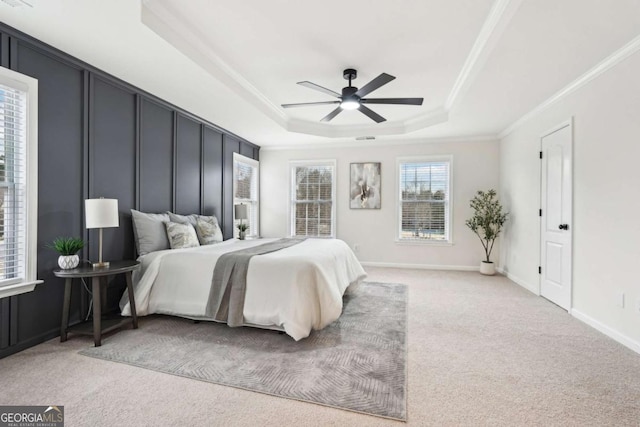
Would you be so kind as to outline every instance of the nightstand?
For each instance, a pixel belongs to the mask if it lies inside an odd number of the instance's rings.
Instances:
[[[53,272],[56,277],[65,278],[64,301],[60,333],[60,342],[67,341],[67,332],[89,335],[93,335],[95,347],[100,346],[102,334],[115,330],[131,322],[135,330],[138,326],[132,282],[132,272],[141,264],[137,261],[114,261],[108,267],[96,268],[89,266],[66,270],[59,269]],[[131,309],[131,318],[110,319],[103,322],[101,318],[102,310],[102,290],[107,288],[107,277],[119,274],[125,274]],[[73,279],[82,279],[91,277],[93,306],[93,318],[92,327],[86,322],[70,327],[68,325],[72,283]]]

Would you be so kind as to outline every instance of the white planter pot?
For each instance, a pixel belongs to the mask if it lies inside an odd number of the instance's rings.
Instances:
[[[244,231],[240,231],[239,229],[239,237],[237,237],[241,240],[244,240],[245,238],[245,236],[246,232]]]
[[[67,256],[63,255],[59,256],[58,260],[58,264],[61,269],[72,269],[76,268],[79,264],[79,257],[76,253],[76,255],[71,255]]]
[[[480,273],[484,275],[495,275],[495,263],[491,262],[482,261],[480,265]]]

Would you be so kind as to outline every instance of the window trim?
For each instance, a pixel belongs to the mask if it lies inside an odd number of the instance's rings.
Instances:
[[[248,164],[256,169],[256,192],[257,196],[255,209],[256,215],[256,226],[254,231],[249,228],[249,234],[246,235],[247,238],[258,238],[260,235],[260,162],[235,152],[233,154],[233,186],[232,190],[234,207],[236,203],[236,162],[240,162]],[[238,238],[238,230],[236,226],[235,209],[233,209],[233,234],[234,238]]]
[[[396,222],[395,243],[399,245],[420,245],[443,246],[454,246],[454,240],[453,214],[454,208],[453,198],[454,178],[454,160],[453,155],[430,155],[426,156],[409,156],[396,158]],[[447,221],[448,227],[448,240],[411,239],[401,238],[402,218],[401,210],[402,206],[400,183],[401,164],[405,163],[434,162],[445,161],[449,162],[448,209]]]
[[[0,285],[0,298],[7,297],[33,291],[36,285],[44,282],[37,279],[37,239],[38,189],[37,185],[38,181],[38,84],[38,80],[0,66],[0,83],[27,92],[25,125],[26,129],[26,146],[25,153],[26,157],[25,190],[27,194],[25,208],[26,212],[25,265],[25,276],[23,280],[18,282],[10,282]]]
[[[288,209],[288,237],[295,237],[294,228],[293,215],[294,193],[293,188],[294,180],[293,180],[295,168],[298,166],[329,166],[333,168],[332,179],[332,190],[331,197],[332,201],[331,218],[331,232],[330,236],[313,236],[313,238],[336,238],[337,234],[336,213],[337,208],[336,187],[338,169],[337,168],[337,159],[319,159],[317,160],[293,160],[289,161]]]

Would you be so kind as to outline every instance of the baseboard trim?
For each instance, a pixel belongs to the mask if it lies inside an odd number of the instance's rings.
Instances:
[[[509,279],[515,283],[536,295],[540,296],[539,290],[538,286],[533,286],[528,283],[520,278],[508,272],[505,272],[503,268],[498,268],[495,270],[504,275]]]
[[[479,271],[479,266],[467,266],[445,265],[436,265],[418,264],[396,263],[377,262],[373,262],[361,261],[361,265],[366,266],[375,267],[398,268],[414,269],[433,270],[463,271]]]
[[[24,341],[18,342],[17,344],[8,347],[4,349],[0,350],[0,359],[22,351],[37,345],[54,338],[60,335],[60,327],[55,328]]]
[[[640,342],[637,341],[617,331],[595,319],[575,309],[570,310],[572,316],[597,330],[621,344],[639,354],[640,354]]]

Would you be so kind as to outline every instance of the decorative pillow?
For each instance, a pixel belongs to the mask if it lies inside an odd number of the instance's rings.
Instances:
[[[168,214],[159,214],[145,213],[132,209],[131,210],[135,243],[138,255],[142,256],[155,251],[169,249],[170,246],[165,227],[163,223],[170,220]]]
[[[216,217],[206,217],[200,216],[197,221],[196,226],[196,230],[199,241],[201,245],[207,245],[222,242],[223,238],[222,232],[218,225]],[[212,218],[212,220],[206,220],[203,218]]]
[[[200,246],[194,227],[190,224],[184,224],[173,222],[165,222],[166,232],[170,245],[171,249],[175,249],[188,248]]]
[[[199,241],[201,245],[206,245],[223,241],[223,235],[218,223],[216,216],[205,216],[196,214],[184,215],[175,214],[167,211],[170,221],[183,224],[191,224],[195,228]],[[198,226],[198,220],[206,221],[212,225],[216,230],[203,231],[203,232],[208,235],[204,236]],[[206,225],[202,225],[203,230]]]

